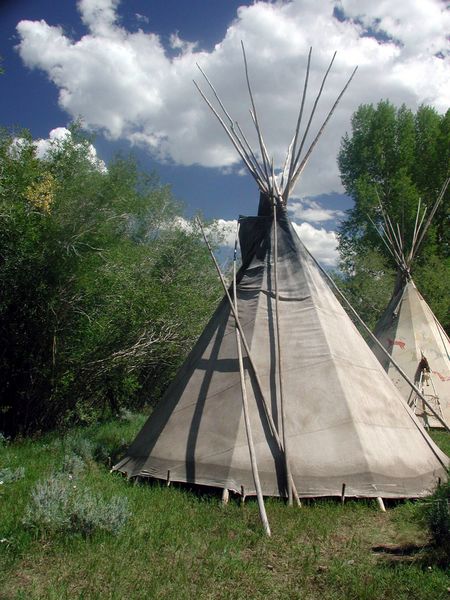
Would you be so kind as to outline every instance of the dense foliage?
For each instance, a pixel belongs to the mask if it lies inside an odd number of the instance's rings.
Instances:
[[[70,136],[53,141],[44,159],[37,158],[35,144],[26,133],[15,139],[5,131],[0,136],[0,321],[0,432],[17,433],[52,427],[72,421],[92,420],[103,414],[157,400],[204,324],[220,292],[215,273],[203,244],[194,228],[180,226],[180,207],[174,200],[168,187],[160,185],[156,176],[141,174],[132,159],[118,158],[106,168],[96,160],[89,142],[75,127]]]
[[[338,160],[342,180],[345,190],[355,201],[354,208],[350,210],[341,226],[339,234],[340,267],[344,275],[341,284],[366,321],[373,326],[389,298],[395,277],[395,263],[369,219],[380,225],[382,220],[378,197],[394,223],[398,224],[406,254],[411,245],[419,200],[430,211],[450,171],[450,110],[444,115],[438,114],[432,107],[421,106],[415,114],[404,106],[397,108],[388,101],[383,101],[376,105],[361,105],[352,117],[352,131],[343,138]],[[412,273],[417,285],[444,326],[450,330],[450,299],[448,295],[448,282],[450,278],[450,242],[449,209],[450,188],[435,216],[417,256]]]

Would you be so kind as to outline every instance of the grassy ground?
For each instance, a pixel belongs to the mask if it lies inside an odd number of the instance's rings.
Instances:
[[[420,518],[421,502],[402,502],[391,505],[385,514],[378,511],[375,502],[349,501],[343,506],[336,501],[314,501],[300,509],[291,509],[275,499],[266,503],[273,534],[269,540],[262,534],[256,502],[249,500],[243,508],[236,501],[223,508],[218,497],[196,494],[180,488],[145,484],[134,485],[117,474],[109,474],[109,465],[143,423],[143,417],[134,416],[128,419],[72,432],[66,438],[53,434],[34,441],[30,440],[4,445],[0,450],[0,468],[25,468],[24,478],[0,486],[0,599],[147,599],[152,598],[247,599],[269,598],[286,599],[432,599],[449,598],[450,574],[445,564],[437,565],[428,546],[428,535]],[[34,483],[61,469],[65,455],[79,448],[87,466],[72,480],[78,487],[96,492],[106,499],[119,495],[128,497],[132,515],[125,527],[117,536],[98,531],[88,538],[76,533],[41,534],[26,528],[22,522]],[[432,436],[446,452],[450,454],[450,436],[439,431]],[[94,459],[87,457],[94,447]]]

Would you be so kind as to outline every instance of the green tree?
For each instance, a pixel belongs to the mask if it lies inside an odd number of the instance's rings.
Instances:
[[[351,276],[336,271],[333,275],[333,279],[368,327],[373,330],[380,314],[386,308],[387,300],[392,292],[395,280],[395,272],[391,267],[387,259],[377,250],[367,248],[356,255],[353,260],[354,269]],[[349,310],[349,315],[353,321],[353,316]],[[366,332],[360,331],[366,337]]]
[[[90,144],[75,125],[71,135],[53,142],[45,158],[37,159],[34,141],[24,132],[15,138],[5,131],[0,136],[0,325],[3,343],[0,352],[0,430],[16,433],[51,427],[73,421],[93,420],[106,413],[157,401],[168,382],[202,328],[220,294],[216,276],[198,232],[188,222],[183,229],[176,225],[183,209],[172,197],[169,187],[160,184],[156,176],[141,173],[132,159],[119,157],[105,169],[92,155]]]
[[[352,132],[343,137],[338,159],[341,177],[346,193],[352,197],[355,203],[340,227],[339,234],[340,268],[343,274],[341,282],[354,302],[373,307],[366,316],[372,325],[380,315],[380,310],[387,304],[395,263],[371,222],[382,225],[382,217],[379,205],[380,200],[393,222],[397,225],[407,254],[411,246],[419,200],[429,213],[450,171],[450,110],[444,116],[429,106],[422,106],[414,113],[404,106],[397,108],[388,101],[381,101],[377,106],[361,105],[351,119]],[[446,195],[435,216],[413,265],[414,279],[444,327],[450,329],[450,300],[442,288],[442,281],[450,281],[449,199],[450,189]],[[373,279],[374,263],[384,266]]]

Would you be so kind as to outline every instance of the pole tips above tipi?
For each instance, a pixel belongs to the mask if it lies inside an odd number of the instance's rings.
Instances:
[[[410,248],[406,249],[404,232],[402,233],[398,224],[393,223],[382,201],[377,193],[378,204],[383,223],[381,230],[369,216],[370,220],[393,259],[399,272],[402,276],[403,280],[407,281],[411,280],[411,270],[413,262],[423,241],[436,212],[444,197],[448,186],[450,182],[450,176],[444,182],[432,208],[425,222],[427,207],[422,208],[421,201],[419,198],[413,232],[410,238]]]
[[[248,170],[255,180],[262,194],[269,199],[276,202],[281,209],[286,206],[288,199],[305,167],[310,156],[324,129],[355,74],[357,66],[353,71],[325,118],[309,146],[305,145],[322,92],[336,56],[335,52],[322,79],[320,87],[312,106],[309,117],[301,134],[310,73],[312,48],[309,51],[303,89],[297,121],[294,135],[288,149],[282,169],[275,169],[273,159],[269,155],[261,129],[250,80],[248,64],[244,45],[241,41],[246,80],[250,101],[250,113],[253,124],[256,130],[259,149],[255,151],[251,146],[240,125],[231,116],[208,77],[201,67],[197,65],[215,99],[211,101],[194,79],[194,83],[203,98],[220,123]]]

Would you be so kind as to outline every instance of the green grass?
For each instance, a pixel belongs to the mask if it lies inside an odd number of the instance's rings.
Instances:
[[[421,502],[400,502],[390,507],[386,513],[379,512],[374,501],[349,501],[344,505],[329,499],[307,503],[302,509],[291,509],[279,500],[268,500],[267,510],[273,533],[271,539],[265,538],[260,525],[256,502],[250,499],[243,507],[233,501],[224,508],[217,496],[195,494],[185,489],[145,483],[135,485],[116,473],[109,474],[109,464],[143,424],[143,417],[136,416],[131,419],[72,431],[66,439],[55,433],[36,440],[17,441],[0,449],[0,468],[25,468],[25,478],[0,486],[0,539],[5,540],[0,543],[0,599],[147,599],[151,598],[204,599],[365,599],[437,599],[449,597],[450,573],[433,563],[427,548],[428,534],[420,517]],[[41,537],[23,527],[22,519],[33,485],[60,468],[68,451],[85,447],[87,467],[74,482],[108,498],[121,494],[128,498],[133,516],[118,536],[99,531],[88,539],[78,534],[54,534]],[[374,552],[373,547],[387,544],[414,545],[415,551],[404,556]],[[431,434],[444,451],[450,452],[450,435],[439,432]],[[95,460],[87,457],[92,450]]]
[[[439,447],[450,457],[450,435],[445,431],[436,430],[432,430],[430,434],[432,438]]]

